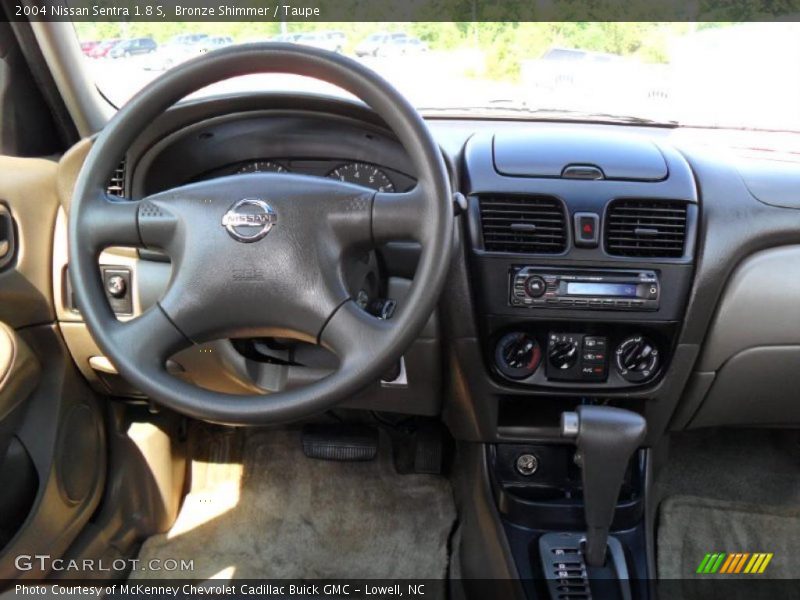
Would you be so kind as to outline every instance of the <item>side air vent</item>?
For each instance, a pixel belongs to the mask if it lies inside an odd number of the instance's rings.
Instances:
[[[643,257],[683,257],[687,224],[687,203],[676,201],[639,200],[626,199],[613,202],[608,209],[606,218],[605,237],[606,249],[609,254],[620,256]]]
[[[108,181],[107,192],[108,194],[124,198],[126,197],[125,188],[125,176],[126,162],[124,157]]]
[[[544,196],[493,195],[479,197],[479,203],[484,246],[487,251],[522,253],[540,253],[555,254],[565,252],[567,243],[566,215],[563,204],[555,198]]]

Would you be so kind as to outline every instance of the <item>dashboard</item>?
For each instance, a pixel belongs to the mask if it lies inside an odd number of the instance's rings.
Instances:
[[[397,369],[353,399],[349,406],[412,414],[444,414],[452,433],[462,439],[499,442],[559,439],[559,414],[587,402],[629,407],[647,416],[651,442],[667,429],[726,423],[800,422],[800,411],[788,393],[796,376],[787,357],[800,358],[800,328],[779,316],[796,310],[771,282],[800,281],[800,165],[752,159],[743,164],[718,151],[678,141],[671,129],[597,124],[447,119],[429,121],[455,185],[468,201],[456,220],[455,254],[446,291],[422,336],[409,348]],[[132,199],[202,179],[269,171],[338,178],[376,190],[402,192],[416,184],[410,159],[391,132],[364,105],[334,99],[263,94],[198,100],[178,105],[154,123],[130,149],[110,185],[111,192]],[[225,340],[175,357],[175,371],[203,386],[230,392],[284,389],[325,373],[330,359],[312,348],[288,345],[284,340]],[[120,277],[129,297],[108,297],[123,319],[154,303],[170,276],[170,265],[157,256],[109,253],[101,260],[105,278]],[[364,258],[358,288],[370,280],[364,305],[390,300],[400,306],[413,276],[418,247],[393,243]],[[66,292],[60,320],[75,361],[97,388],[121,397],[137,396],[109,373],[100,374],[87,362],[96,353]],[[54,268],[57,289],[64,286],[65,261]]]

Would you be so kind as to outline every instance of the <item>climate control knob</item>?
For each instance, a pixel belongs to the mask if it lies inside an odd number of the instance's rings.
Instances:
[[[519,332],[514,332],[504,335],[498,342],[495,349],[495,363],[499,371],[506,376],[513,379],[524,379],[533,374],[540,364],[541,358],[541,349],[535,338],[525,333]]]
[[[573,340],[560,340],[556,341],[551,341],[548,351],[548,360],[552,366],[559,370],[565,370],[569,369],[575,365],[578,359],[579,353],[579,348],[577,343]]]
[[[657,372],[661,363],[659,351],[655,344],[643,336],[635,335],[624,340],[617,348],[615,352],[615,366],[619,374],[626,380],[633,383],[643,382],[653,377]]]

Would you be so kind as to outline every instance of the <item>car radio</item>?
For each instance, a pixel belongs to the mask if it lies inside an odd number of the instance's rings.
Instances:
[[[561,269],[531,266],[514,266],[510,273],[510,302],[512,306],[539,308],[567,308],[599,310],[655,310],[659,309],[660,285],[658,277],[654,271],[609,269],[605,270]]]

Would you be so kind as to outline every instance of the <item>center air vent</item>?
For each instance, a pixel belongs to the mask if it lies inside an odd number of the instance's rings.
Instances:
[[[109,180],[107,191],[108,194],[124,198],[126,197],[125,190],[125,174],[126,162],[124,158],[123,158]]]
[[[567,236],[565,211],[563,204],[555,198],[544,196],[493,195],[480,197],[479,202],[484,246],[487,251],[522,253],[539,253],[556,254],[566,251]]]
[[[609,254],[621,256],[646,257],[682,257],[684,252],[687,222],[687,203],[676,201],[642,200],[626,200],[614,201],[610,206],[607,213],[605,235],[606,249]]]

